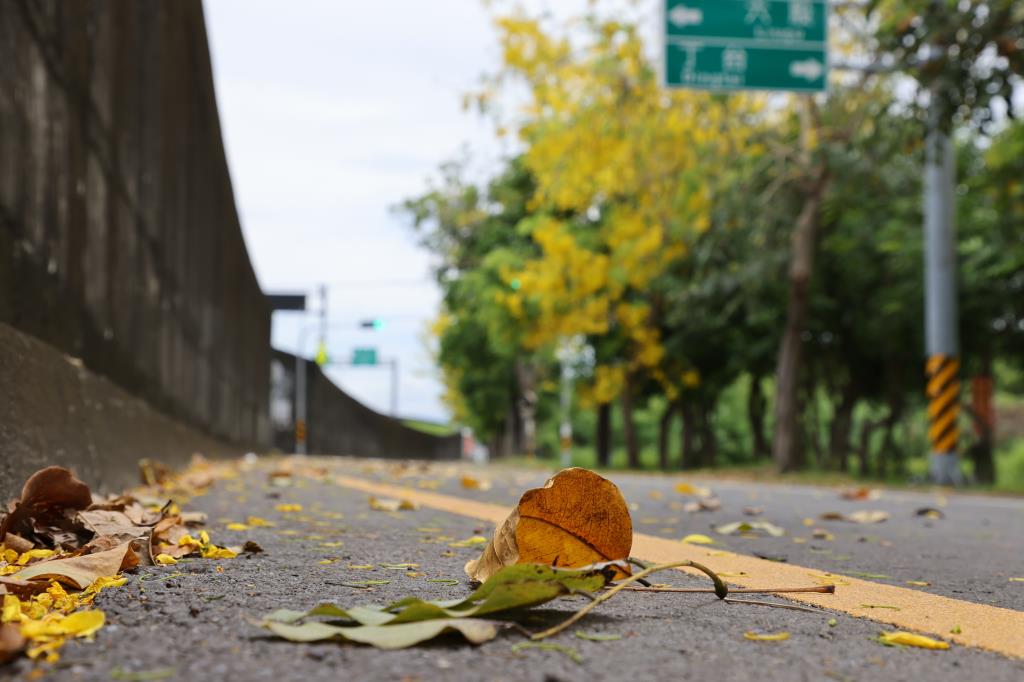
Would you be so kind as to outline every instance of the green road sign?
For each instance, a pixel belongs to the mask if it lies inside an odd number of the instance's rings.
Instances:
[[[352,365],[373,366],[378,365],[377,358],[377,352],[375,348],[356,348],[353,350],[352,361]]]
[[[827,0],[665,0],[664,30],[663,78],[666,86],[719,90],[761,89],[811,92],[824,91],[827,86]]]

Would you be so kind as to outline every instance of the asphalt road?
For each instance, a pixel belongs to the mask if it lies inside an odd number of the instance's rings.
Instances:
[[[395,653],[338,643],[296,644],[270,638],[252,622],[275,608],[303,609],[327,600],[346,605],[387,602],[407,595],[451,599],[468,593],[462,567],[480,548],[451,548],[448,543],[494,530],[473,519],[432,509],[394,512],[371,511],[366,495],[328,482],[298,478],[285,487],[270,485],[265,472],[254,472],[220,483],[188,506],[208,513],[213,541],[229,545],[255,539],[267,551],[223,561],[191,560],[172,566],[142,569],[125,587],[103,592],[96,601],[109,620],[93,642],[69,642],[56,668],[44,668],[44,678],[66,680],[155,679],[184,680],[577,680],[665,679],[768,680],[1024,680],[1023,661],[957,645],[946,651],[885,647],[876,642],[881,624],[836,612],[811,613],[721,603],[709,595],[622,593],[553,641],[575,649],[583,659],[579,664],[557,651],[511,649],[525,638],[513,628],[477,648],[452,638]],[[948,496],[940,520],[922,519],[914,514],[918,507],[943,503],[928,495],[889,492],[873,502],[841,502],[833,490],[708,481],[723,503],[720,511],[689,514],[672,506],[685,498],[672,490],[679,477],[614,476],[630,503],[637,531],[674,538],[744,517],[742,507],[756,505],[766,509],[760,517],[786,528],[787,536],[763,539],[721,538],[722,545],[741,553],[760,552],[819,569],[887,575],[879,580],[902,585],[905,580],[929,580],[935,593],[1017,609],[1024,608],[1024,583],[1008,581],[1009,575],[1023,576],[1024,503],[1009,500]],[[455,470],[383,467],[345,460],[338,464],[347,474],[511,505],[523,490],[544,481],[544,473],[496,470],[487,474],[494,485],[487,491],[464,489]],[[869,526],[821,522],[836,539],[795,544],[792,538],[812,535],[802,519],[828,511],[848,511],[861,508],[890,510],[887,522]],[[526,613],[519,621],[533,631],[558,622],[584,603],[575,596]],[[277,526],[229,532],[223,526],[251,515],[267,518]],[[748,630],[792,633],[786,642],[752,642],[742,636]],[[22,660],[0,672],[28,680],[33,666]],[[575,636],[574,631],[622,635],[615,641],[586,641]],[[413,575],[380,566],[386,563],[418,563]],[[673,571],[663,582],[698,584],[697,580]],[[370,588],[343,585],[368,579],[390,581]],[[275,512],[280,503],[302,504],[302,512]],[[456,579],[455,585],[430,581]]]

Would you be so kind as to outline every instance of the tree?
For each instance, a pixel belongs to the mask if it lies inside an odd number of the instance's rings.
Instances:
[[[461,164],[449,164],[443,167],[441,185],[422,196],[405,201],[399,209],[411,216],[414,226],[423,233],[423,242],[439,259],[436,276],[443,292],[442,311],[433,329],[438,339],[437,357],[447,387],[446,400],[458,419],[472,426],[481,437],[489,441],[496,456],[514,450],[531,454],[536,450],[536,434],[542,379],[550,372],[552,361],[547,354],[524,350],[523,337],[525,330],[517,317],[511,314],[505,302],[516,295],[502,275],[537,250],[532,241],[518,232],[516,227],[529,213],[527,202],[533,191],[533,179],[517,157],[483,190],[463,180]]]

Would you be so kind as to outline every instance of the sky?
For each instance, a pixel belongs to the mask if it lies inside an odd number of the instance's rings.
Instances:
[[[431,278],[430,259],[407,220],[391,209],[404,198],[423,193],[439,165],[471,148],[475,167],[489,168],[504,153],[488,121],[461,108],[462,94],[474,88],[482,73],[497,67],[499,55],[487,11],[478,0],[312,1],[206,0],[205,8],[221,121],[236,200],[249,252],[263,290],[316,293],[321,283],[328,285],[328,350],[333,359],[348,360],[355,347],[376,347],[379,357],[399,359],[399,415],[443,421],[449,416],[440,399],[442,388],[425,341],[427,326],[438,310],[440,295]],[[346,391],[381,412],[390,410],[390,377],[387,369],[339,366],[327,372]],[[275,347],[294,352],[304,333],[303,353],[312,356],[318,344],[314,313],[277,312],[271,337]],[[359,319],[382,318],[383,331],[359,330]],[[311,299],[308,307],[319,310],[319,300]]]

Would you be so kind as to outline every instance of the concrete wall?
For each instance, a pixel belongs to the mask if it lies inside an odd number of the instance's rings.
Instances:
[[[44,340],[167,413],[222,439],[259,446],[271,442],[268,413],[270,313],[254,274],[241,233],[222,142],[202,8],[200,0],[3,0],[0,4],[0,320]]]
[[[325,376],[315,363],[306,362],[306,370],[308,398],[307,433],[308,450],[310,454],[329,454],[392,458],[412,458],[436,460],[457,459],[460,455],[461,440],[459,436],[435,436],[406,426],[400,421],[378,413],[362,404],[344,392]],[[276,392],[282,396],[293,395],[295,371],[295,355],[274,350]],[[280,415],[275,433],[275,444],[281,451],[290,452],[294,450],[294,412],[289,415]]]
[[[139,483],[137,460],[147,456],[176,466],[185,465],[193,452],[201,452],[208,456],[238,454],[241,449],[216,440],[165,415],[109,380],[86,369],[80,361],[33,337],[0,323],[0,449],[0,505],[17,496],[26,478],[40,468],[53,464],[69,467],[95,490],[111,492]]]

